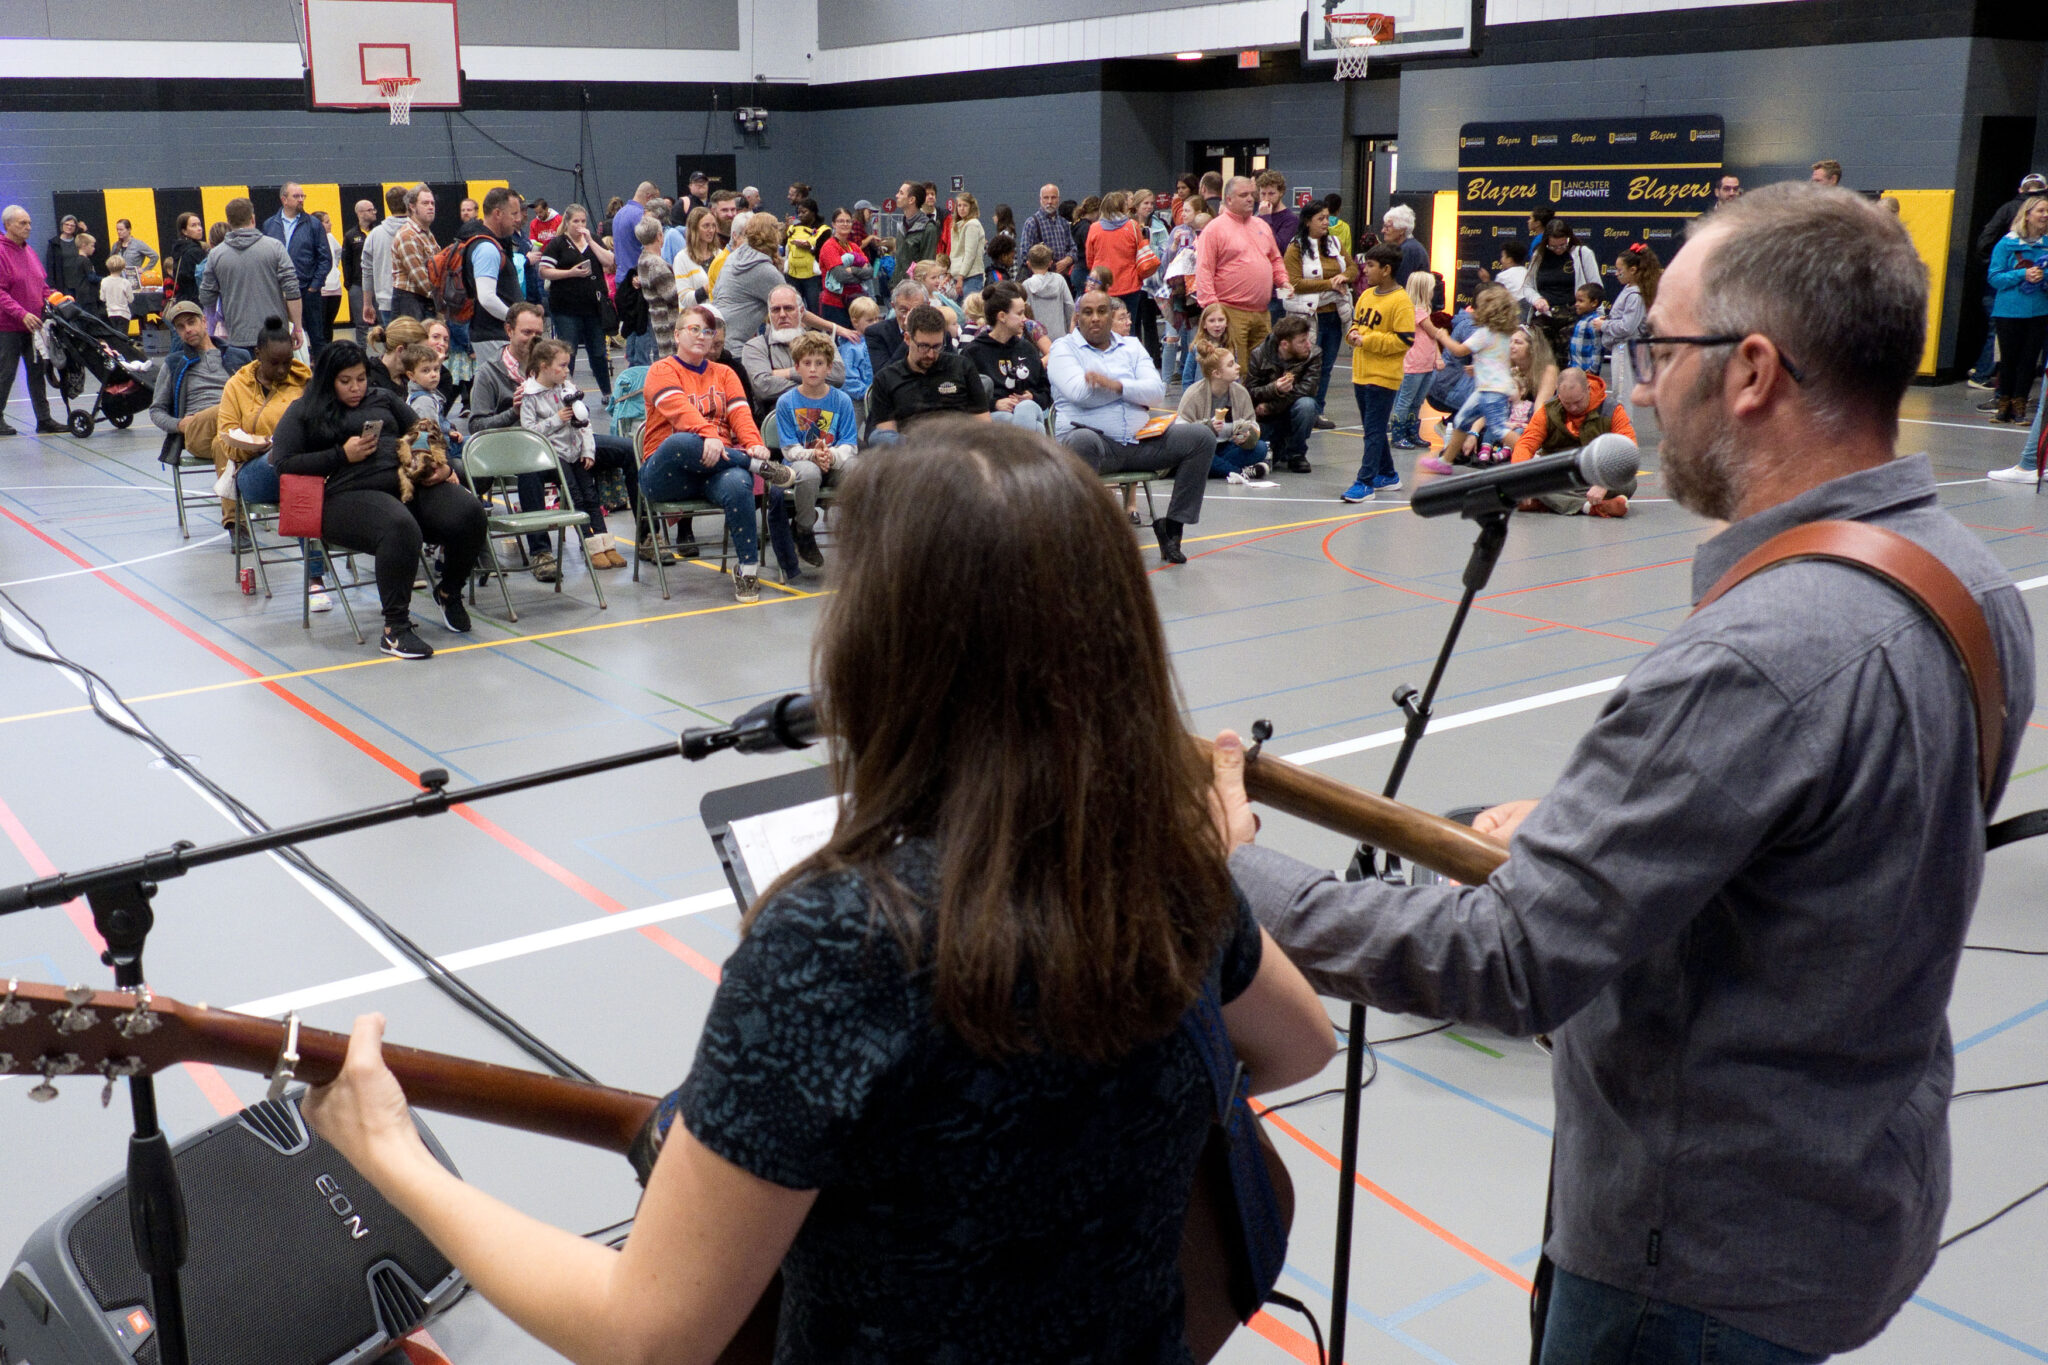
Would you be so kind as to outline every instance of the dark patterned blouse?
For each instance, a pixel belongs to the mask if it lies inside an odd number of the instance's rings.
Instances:
[[[1215,1101],[1197,1050],[1184,1029],[1105,1067],[1045,1053],[991,1064],[933,1022],[928,966],[912,972],[857,877],[835,873],[784,892],[767,906],[727,964],[690,1074],[656,1119],[662,1128],[676,1116],[710,1149],[766,1181],[821,1193],[782,1265],[785,1284],[777,1362],[1187,1362],[1178,1258],[1189,1190]],[[1261,937],[1243,899],[1218,966],[1222,1000],[1235,999],[1257,975]],[[935,851],[914,842],[897,857],[896,876],[928,903],[939,881]],[[635,1159],[651,1170],[652,1142]]]

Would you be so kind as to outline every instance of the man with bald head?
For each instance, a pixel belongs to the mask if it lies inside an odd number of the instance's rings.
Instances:
[[[1630,417],[1617,397],[1608,393],[1602,380],[1578,368],[1568,368],[1559,375],[1552,400],[1536,410],[1511,454],[1514,462],[1581,449],[1602,434],[1612,433],[1633,441],[1637,438]],[[1618,518],[1627,515],[1628,499],[1636,493],[1636,479],[1631,476],[1625,484],[1608,488],[1594,485],[1583,493],[1566,492],[1542,495],[1522,504],[1521,510]]]
[[[32,225],[28,211],[20,205],[9,205],[0,211],[0,437],[18,434],[5,420],[5,405],[12,388],[17,366],[25,366],[29,395],[39,434],[55,434],[67,429],[51,417],[47,393],[31,347],[33,337],[43,326],[41,313],[48,288],[44,263],[29,245]]]
[[[354,225],[343,235],[341,260],[344,290],[358,343],[365,340],[369,324],[365,319],[364,252],[371,235],[380,226],[375,202],[364,198],[353,205]]]
[[[1017,241],[1016,255],[1020,260],[1027,256],[1034,245],[1045,244],[1054,257],[1051,273],[1063,277],[1069,274],[1077,258],[1077,252],[1070,225],[1059,215],[1060,189],[1056,184],[1047,183],[1039,192],[1039,209],[1026,220],[1020,229]]]
[[[1269,309],[1274,299],[1292,295],[1281,249],[1265,222],[1254,214],[1258,192],[1254,180],[1241,176],[1230,179],[1224,187],[1223,210],[1197,237],[1195,295],[1205,304],[1221,304],[1228,322],[1227,344],[1237,357],[1241,368],[1249,369],[1251,351],[1270,331]]]
[[[1946,1011],[1985,864],[1986,832],[2034,709],[2034,648],[2027,609],[2000,559],[1942,507],[1929,459],[1897,453],[1899,410],[1924,348],[1929,280],[1907,231],[1884,209],[1842,189],[1787,182],[1756,190],[1696,221],[1659,285],[1646,337],[1628,343],[1637,401],[1657,410],[1663,481],[1677,504],[1724,527],[1697,546],[1690,579],[1695,602],[1607,698],[1549,795],[1483,812],[1474,827],[1507,846],[1491,877],[1413,886],[1338,879],[1250,842],[1256,828],[1242,794],[1243,750],[1228,736],[1219,790],[1233,876],[1273,939],[1323,992],[1397,1012],[1552,1037],[1556,1122],[1551,1204],[1535,1319],[1541,1365],[1801,1365],[1862,1346],[1886,1327],[1934,1262],[1950,1195],[1948,1107],[1956,1064]],[[1981,756],[1973,686],[1936,621],[1885,580],[1854,564],[1814,558],[1783,563],[1715,594],[1728,571],[1784,532],[1830,522],[1859,522],[1865,539],[1903,538],[1936,561],[1987,628],[2002,679]]]
[[[1149,409],[1163,401],[1164,385],[1142,344],[1134,337],[1116,334],[1113,324],[1117,302],[1103,291],[1090,290],[1076,303],[1075,328],[1053,344],[1046,362],[1055,406],[1055,434],[1059,440],[1100,474],[1158,470],[1175,484],[1166,516],[1155,518],[1154,528],[1162,562],[1186,564],[1180,541],[1184,526],[1198,522],[1216,439],[1206,424],[1173,420],[1162,432],[1140,438],[1153,417]]]
[[[334,263],[327,232],[304,209],[306,194],[299,184],[290,181],[279,187],[279,210],[262,224],[263,233],[282,244],[295,272],[300,299],[318,299]],[[317,306],[302,309],[301,323],[311,354],[317,356],[327,343],[324,316]]]

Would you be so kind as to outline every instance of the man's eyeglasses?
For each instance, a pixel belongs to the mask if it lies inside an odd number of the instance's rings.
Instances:
[[[1740,344],[1750,334],[1728,334],[1715,336],[1685,337],[1650,336],[1625,342],[1627,354],[1636,382],[1653,383],[1657,370],[1656,348],[1674,346],[1719,346]],[[1797,384],[1803,384],[1807,381],[1803,371],[1779,350],[1778,361]]]

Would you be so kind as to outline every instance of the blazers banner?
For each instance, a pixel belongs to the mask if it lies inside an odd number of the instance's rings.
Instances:
[[[1659,118],[1568,120],[1465,124],[1461,130],[1459,152],[1459,296],[1468,300],[1480,266],[1493,269],[1502,239],[1530,244],[1529,214],[1547,207],[1569,220],[1583,243],[1590,246],[1606,272],[1616,257],[1631,242],[1644,242],[1668,265],[1689,220],[1710,208],[1723,163],[1724,124],[1718,115]]]

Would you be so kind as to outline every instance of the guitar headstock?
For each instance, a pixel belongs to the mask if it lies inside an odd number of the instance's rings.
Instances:
[[[136,992],[104,992],[81,986],[64,987],[9,980],[0,994],[0,1073],[40,1077],[28,1096],[37,1101],[50,1101],[59,1093],[53,1081],[71,1075],[102,1077],[102,1105],[110,1102],[115,1080],[156,1072],[188,1056],[179,1036],[183,1031],[175,1003],[154,1001],[146,988]]]

